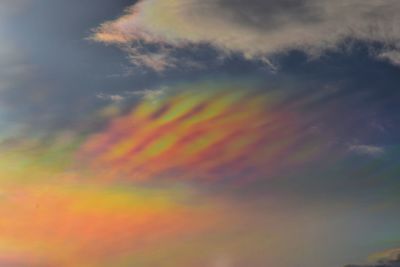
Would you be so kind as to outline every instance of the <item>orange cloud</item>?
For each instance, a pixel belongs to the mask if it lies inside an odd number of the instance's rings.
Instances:
[[[93,184],[77,184],[69,183],[64,184],[21,187],[8,190],[0,205],[0,233],[1,237],[0,246],[0,261],[3,256],[12,255],[20,259],[29,259],[32,264],[36,262],[46,266],[90,266],[109,261],[114,261],[121,257],[132,255],[155,245],[162,243],[168,244],[169,240],[173,240],[196,234],[208,228],[216,222],[217,213],[204,204],[185,204],[185,194],[176,189],[168,190],[150,190],[112,186],[100,186]]]

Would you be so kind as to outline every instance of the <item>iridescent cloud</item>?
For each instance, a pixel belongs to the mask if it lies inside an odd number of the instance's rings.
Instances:
[[[268,266],[291,267],[300,262],[308,266],[336,266],[343,261],[338,255],[369,239],[370,227],[385,225],[386,230],[377,236],[381,238],[392,233],[398,224],[396,218],[370,222],[371,214],[379,218],[381,211],[369,210],[370,200],[357,203],[344,199],[337,191],[320,197],[321,183],[345,187],[344,179],[351,174],[359,179],[355,185],[361,191],[362,184],[393,177],[399,172],[395,162],[379,163],[392,155],[390,149],[375,157],[354,152],[347,144],[343,144],[344,157],[327,148],[333,134],[314,125],[338,111],[338,100],[334,98],[317,113],[305,107],[317,105],[327,98],[327,93],[320,91],[294,97],[282,89],[272,89],[253,81],[229,81],[220,80],[175,85],[161,91],[144,91],[122,101],[111,101],[109,106],[97,112],[104,121],[101,125],[87,124],[89,129],[49,133],[35,137],[34,133],[21,131],[18,135],[6,138],[2,135],[0,159],[0,234],[0,265],[35,266],[139,266],[198,267],[228,264],[235,266]],[[317,165],[322,174],[314,177],[308,167]],[[130,101],[134,102],[132,109],[125,110],[120,106],[129,105]],[[364,219],[363,228],[356,224]],[[316,252],[324,256],[315,259]],[[100,120],[91,116],[90,121]],[[257,188],[265,182],[266,186]]]
[[[165,246],[180,239],[196,236],[219,225],[222,217],[221,206],[210,200],[197,201],[191,189],[172,185],[164,185],[150,188],[114,183],[104,183],[101,177],[92,177],[93,173],[84,168],[77,170],[74,155],[81,142],[79,136],[68,134],[60,134],[55,138],[35,138],[23,137],[7,139],[1,143],[0,164],[0,265],[11,266],[112,266],[117,262],[152,249],[157,249],[161,244]]]
[[[25,186],[21,185],[13,187],[3,188],[0,210],[1,215],[0,222],[0,261],[8,259],[12,254],[15,259],[23,259],[39,266],[102,266],[106,262],[112,263],[162,243],[166,245],[179,237],[183,238],[198,234],[209,228],[218,221],[217,207],[210,208],[209,204],[191,204],[185,203],[187,198],[183,192],[177,188],[168,190],[147,189],[119,186],[103,186],[94,184],[57,182],[46,185]],[[207,222],[202,218],[208,217]]]
[[[265,92],[221,84],[211,86],[206,83],[197,85],[199,88],[182,88],[171,94],[156,101],[145,99],[128,114],[115,118],[103,132],[92,135],[84,145],[79,160],[101,171],[106,177],[136,181],[142,181],[165,178],[188,180],[196,179],[206,181],[229,179],[249,180],[274,174],[284,167],[301,165],[318,156],[321,148],[317,139],[311,140],[304,132],[304,124],[298,115],[278,104],[284,100],[277,91]]]

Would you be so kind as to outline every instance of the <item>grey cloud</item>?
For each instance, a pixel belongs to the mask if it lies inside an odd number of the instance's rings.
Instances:
[[[248,1],[236,0],[221,0],[219,3],[219,7],[223,10],[228,10],[232,13],[232,18],[238,19],[242,23],[249,26],[262,28],[266,30],[272,30],[289,22],[295,21],[299,23],[309,24],[321,22],[323,19],[322,9],[312,3],[312,5],[304,0],[290,0],[274,1],[252,0]]]
[[[394,257],[396,258],[390,259],[380,259],[377,263],[373,264],[368,264],[358,265],[352,264],[343,266],[346,267],[399,267],[400,265],[400,254],[399,254]]]
[[[394,50],[390,50],[388,51],[384,51],[378,54],[378,58],[388,61],[394,65],[400,66],[400,51]]]
[[[177,49],[188,48],[195,44],[207,43],[227,54],[234,52],[241,53],[247,58],[253,60],[294,49],[302,50],[313,56],[317,56],[327,50],[334,49],[344,41],[350,38],[370,43],[377,42],[383,44],[385,50],[378,51],[378,57],[387,59],[393,63],[393,54],[400,50],[400,2],[393,0],[382,1],[368,0],[339,0],[335,1],[325,0],[285,0],[281,1],[271,0],[251,0],[247,1],[235,0],[188,0],[166,1],[157,0],[149,1],[144,0],[133,6],[127,13],[117,20],[105,23],[95,30],[93,39],[101,42],[133,46],[137,43],[153,45],[158,45],[161,50],[148,52],[149,57],[153,53],[157,54],[167,45]],[[174,58],[163,57],[163,67],[175,67]],[[389,46],[392,52],[384,54]],[[133,50],[133,57],[140,56]],[[170,64],[165,62],[170,59]]]

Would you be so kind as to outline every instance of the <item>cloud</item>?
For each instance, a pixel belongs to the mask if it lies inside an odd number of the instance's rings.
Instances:
[[[150,53],[141,49],[137,47],[130,47],[125,49],[129,55],[129,60],[135,65],[141,67],[147,67],[152,69],[157,72],[161,72],[168,68],[171,68],[176,66],[175,58],[171,56],[167,49],[159,49],[155,52]]]
[[[285,97],[272,91],[267,93],[228,82],[216,83],[205,82],[180,85],[170,89],[148,90],[133,92],[129,95],[142,98],[129,113],[113,118],[106,129],[99,133],[95,133],[88,138],[79,154],[80,162],[109,173],[109,179],[123,179],[133,181],[151,181],[166,178],[177,181],[208,181],[225,180],[228,184],[234,182],[247,183],[253,180],[266,180],[287,169],[303,166],[320,157],[326,147],[321,141],[326,137],[317,137],[304,131],[307,127],[298,119],[299,115],[280,105]]]
[[[378,57],[391,63],[394,65],[400,66],[400,51],[395,50],[391,50],[389,51],[385,51],[379,54]]]
[[[372,263],[371,264],[365,265],[356,265],[352,264],[348,265],[345,265],[345,267],[394,267],[399,266],[400,262],[400,248],[395,248],[397,249],[392,249],[372,254],[368,257],[368,262]]]
[[[99,99],[107,101],[116,102],[120,102],[129,99],[133,97],[138,98],[152,102],[156,101],[160,98],[166,93],[167,87],[162,87],[164,88],[156,89],[147,89],[136,91],[130,92],[130,91],[119,93],[121,94],[115,94],[99,93],[95,96]]]
[[[111,94],[113,95],[109,94],[100,93],[95,96],[98,98],[104,100],[109,100],[114,102],[118,102],[124,100],[125,98],[124,96],[117,94]]]
[[[379,252],[372,254],[368,257],[369,261],[388,261],[399,260],[400,258],[400,248],[393,248],[395,249],[391,249]]]
[[[166,91],[169,88],[165,87],[164,88],[158,89],[146,89],[139,91],[132,92],[133,95],[140,96],[145,100],[155,101],[156,100],[162,96],[165,95]]]
[[[350,149],[348,150],[357,154],[371,156],[382,156],[380,155],[384,154],[385,150],[383,147],[371,145],[350,145],[348,149]]]
[[[397,64],[399,56],[395,56],[400,50],[400,2],[395,0],[380,1],[370,0],[355,0],[351,1],[343,0],[332,1],[328,0],[250,0],[246,1],[236,0],[143,0],[126,10],[124,15],[113,21],[106,22],[98,27],[91,39],[108,44],[116,44],[122,47],[132,47],[131,56],[156,58],[155,62],[150,62],[149,66],[156,62],[155,69],[159,70],[165,67],[175,66],[174,59],[171,55],[171,50],[189,48],[195,44],[209,44],[224,53],[241,53],[245,58],[256,59],[294,49],[302,50],[313,56],[317,56],[324,51],[335,48],[346,39],[350,38],[372,43],[378,42],[384,45],[386,50],[378,52],[378,57],[387,59]],[[140,54],[136,47],[147,45],[154,47],[146,55]],[[139,59],[141,64],[146,60]],[[163,51],[163,57],[158,54]],[[169,47],[168,53],[164,48]]]

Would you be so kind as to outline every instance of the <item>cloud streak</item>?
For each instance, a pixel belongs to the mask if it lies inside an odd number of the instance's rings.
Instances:
[[[385,149],[383,147],[371,145],[350,145],[348,150],[357,154],[370,156],[375,157],[377,157],[382,155],[385,153]]]

